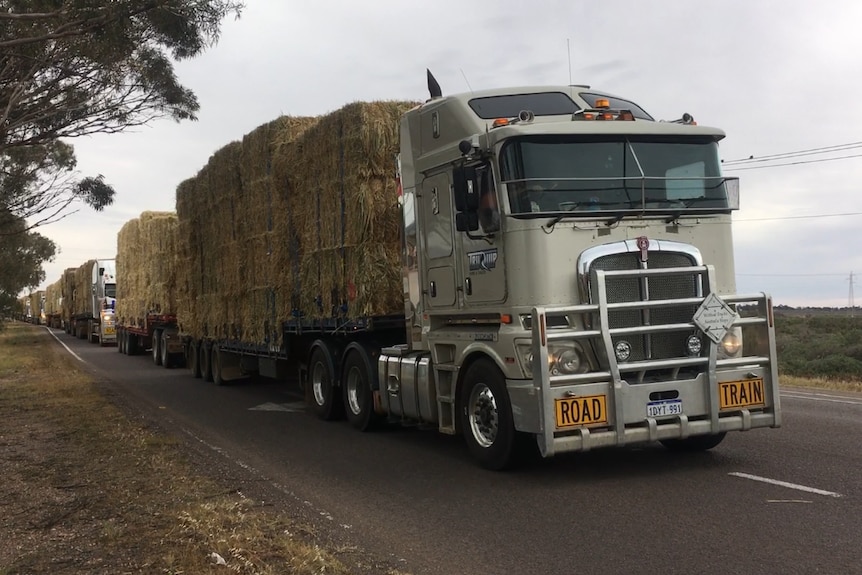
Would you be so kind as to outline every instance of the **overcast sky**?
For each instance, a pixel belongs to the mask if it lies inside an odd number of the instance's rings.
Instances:
[[[430,68],[446,93],[519,85],[569,84],[569,45],[572,81],[632,99],[658,119],[675,119],[688,111],[701,125],[718,126],[728,133],[720,148],[723,160],[765,156],[862,142],[862,31],[862,2],[830,0],[678,0],[585,2],[577,0],[435,0],[312,1],[250,0],[240,20],[225,20],[219,44],[195,60],[177,64],[179,81],[197,93],[201,106],[198,121],[176,124],[166,119],[121,135],[102,135],[73,140],[82,175],[102,174],[118,190],[114,205],[100,214],[86,209],[39,230],[58,244],[61,253],[46,268],[46,285],[57,280],[65,269],[97,257],[115,257],[117,233],[124,223],[146,210],[174,210],[176,185],[197,172],[215,150],[279,115],[321,115],[354,100],[426,99],[425,67]],[[848,306],[851,271],[856,273],[855,304],[862,304],[862,157],[823,161],[827,158],[862,154],[861,148],[738,166],[759,168],[726,172],[741,178],[741,210],[734,215],[737,286],[739,293],[770,292],[778,305]],[[790,166],[760,167],[804,161]]]

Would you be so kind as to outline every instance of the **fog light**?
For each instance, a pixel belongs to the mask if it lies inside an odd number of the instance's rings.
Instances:
[[[620,340],[615,346],[615,353],[617,361],[622,362],[626,362],[630,358],[632,350],[631,344],[624,340]]]
[[[741,345],[741,338],[735,333],[729,330],[725,335],[721,342],[721,347],[728,356],[735,356],[739,352]]]
[[[688,355],[694,357],[699,356],[702,350],[702,343],[699,337],[692,335],[688,337],[686,343],[686,347]]]

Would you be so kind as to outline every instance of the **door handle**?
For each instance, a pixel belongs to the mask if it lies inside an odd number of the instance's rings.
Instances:
[[[437,290],[436,283],[435,281],[431,281],[429,287],[429,292],[431,297],[433,298],[437,296]]]
[[[466,278],[465,281],[465,292],[467,296],[472,295],[473,292],[472,287],[472,282],[471,278]]]

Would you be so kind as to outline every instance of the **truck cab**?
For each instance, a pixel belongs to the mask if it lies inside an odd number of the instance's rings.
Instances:
[[[117,342],[115,313],[116,299],[116,277],[115,260],[111,259],[105,260],[95,260],[92,270],[92,315],[88,327],[91,342],[103,345],[111,345]]]
[[[583,86],[548,86],[504,89],[432,98],[406,114],[402,120],[399,165],[403,227],[406,344],[384,349],[380,359],[381,401],[388,411],[436,423],[444,433],[463,433],[473,454],[488,468],[506,467],[528,446],[546,455],[659,440],[671,449],[710,449],[730,431],[781,425],[771,300],[767,294],[736,295],[731,215],[739,206],[739,181],[721,175],[718,145],[725,132],[698,125],[688,113],[673,121],[657,121],[634,102]]]

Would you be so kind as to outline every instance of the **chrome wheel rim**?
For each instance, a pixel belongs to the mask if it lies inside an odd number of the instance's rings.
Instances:
[[[324,392],[325,368],[322,363],[316,363],[312,372],[312,389],[314,398],[317,405],[322,406],[325,404],[325,397]]]
[[[348,406],[352,414],[356,415],[360,415],[362,411],[360,400],[361,373],[358,367],[352,367],[348,373],[346,384],[346,395]]]
[[[492,446],[496,439],[499,427],[498,413],[495,398],[491,390],[485,384],[478,384],[472,389],[468,405],[468,413],[471,432],[477,443],[482,447],[487,448]]]

